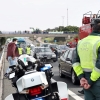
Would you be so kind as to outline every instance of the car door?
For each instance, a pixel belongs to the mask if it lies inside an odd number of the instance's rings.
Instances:
[[[65,50],[67,51],[60,57],[60,65],[62,69],[62,71],[66,72],[65,71],[66,63],[66,59],[69,52],[69,50]]]
[[[69,74],[71,74],[72,62],[72,58],[73,50],[70,50],[66,59],[66,72]]]

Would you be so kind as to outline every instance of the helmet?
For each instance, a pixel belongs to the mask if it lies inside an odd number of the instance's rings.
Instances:
[[[28,44],[27,47],[30,47],[30,44]]]
[[[34,70],[35,65],[34,64],[36,63],[36,59],[31,56],[26,55],[28,54],[24,54],[22,55],[18,58],[18,64],[22,66],[23,69],[27,70],[29,67],[29,69],[33,67]]]

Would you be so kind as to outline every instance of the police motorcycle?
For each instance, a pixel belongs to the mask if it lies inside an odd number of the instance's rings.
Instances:
[[[38,61],[34,58],[25,54],[23,55],[21,55],[18,59],[18,64],[17,66],[13,66],[9,67],[13,70],[10,72],[9,79],[11,80],[13,88],[14,86],[16,90],[16,93],[13,93],[9,95],[4,99],[7,100],[68,100],[68,97],[67,84],[63,82],[57,82],[52,79],[53,75],[52,71],[52,67],[51,64],[47,64],[41,63],[38,59]]]

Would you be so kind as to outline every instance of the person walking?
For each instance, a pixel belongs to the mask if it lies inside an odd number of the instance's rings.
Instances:
[[[99,37],[100,33],[100,20],[96,19],[94,22],[93,29],[92,33],[88,36],[78,42],[76,49],[76,51],[74,52],[72,65],[74,70],[76,74],[80,80],[80,87],[81,85],[84,89],[84,92],[85,100],[100,100],[100,35]]]
[[[17,58],[19,55],[18,49],[16,43],[17,45],[17,39],[15,37],[12,41],[12,42],[9,43],[7,49],[7,53],[6,58],[9,63],[10,67],[14,65],[17,65]],[[8,68],[4,76],[7,77],[9,75],[10,69],[11,68]]]

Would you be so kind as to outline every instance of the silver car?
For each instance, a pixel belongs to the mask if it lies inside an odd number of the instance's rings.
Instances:
[[[48,60],[53,60],[55,63],[56,59],[56,56],[54,52],[52,52],[52,50],[48,47],[35,47],[34,52],[34,57],[37,59],[44,59],[44,58]]]

